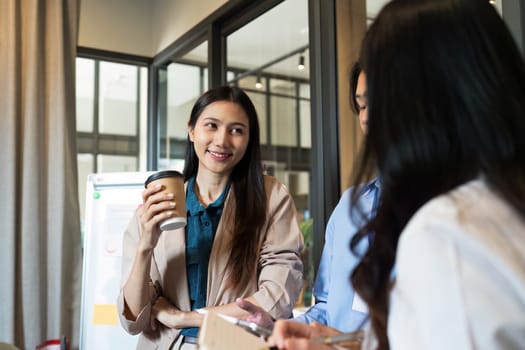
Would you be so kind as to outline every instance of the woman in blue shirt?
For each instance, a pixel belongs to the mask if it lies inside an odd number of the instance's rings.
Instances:
[[[346,189],[332,213],[326,226],[325,241],[316,279],[313,291],[316,303],[303,314],[293,319],[302,323],[310,324],[315,322],[335,328],[341,331],[353,331],[362,327],[366,320],[368,315],[366,306],[359,296],[348,283],[348,278],[368,248],[368,241],[364,240],[360,242],[355,253],[350,250],[350,242],[364,222],[357,215],[352,216],[351,198],[354,190],[359,193],[359,200],[357,204],[360,210],[368,216],[372,216],[377,205],[380,189],[380,181],[376,178],[362,186]],[[368,122],[366,76],[358,61],[352,68],[350,80],[351,100],[351,105],[358,118],[362,130],[365,134]],[[273,328],[273,319],[261,309],[243,300],[238,300],[238,305],[251,313],[249,320],[254,321],[268,328]]]

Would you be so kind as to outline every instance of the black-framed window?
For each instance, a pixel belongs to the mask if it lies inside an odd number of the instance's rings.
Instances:
[[[313,270],[318,266],[324,239],[324,229],[329,215],[337,202],[340,193],[337,121],[338,116],[335,41],[335,4],[338,0],[323,1],[322,5],[316,0],[297,0],[297,3],[306,4],[308,17],[308,43],[306,52],[301,46],[287,46],[288,53],[296,51],[288,57],[298,63],[301,56],[297,50],[303,51],[308,77],[306,82],[285,81],[285,85],[295,86],[296,94],[279,92],[272,96],[268,93],[259,96],[265,100],[263,114],[272,113],[272,106],[284,102],[278,98],[291,99],[290,96],[300,96],[287,105],[294,105],[295,112],[286,116],[288,125],[304,125],[310,120],[310,130],[300,127],[289,132],[294,134],[293,141],[275,145],[270,144],[276,134],[271,131],[280,120],[270,116],[264,120],[268,132],[264,135],[270,156],[283,158],[287,162],[285,171],[290,172],[290,178],[294,179],[296,169],[307,168],[310,172],[308,176],[308,196],[301,200],[296,198],[296,204],[301,208],[309,206],[310,215],[313,219]],[[154,57],[140,62],[149,67],[148,90],[148,116],[147,127],[140,127],[140,133],[147,133],[147,142],[139,141],[139,149],[145,148],[147,156],[140,159],[139,164],[147,157],[147,170],[155,170],[168,164],[162,162],[161,157],[168,159],[182,150],[184,140],[162,135],[162,125],[168,123],[168,106],[159,102],[168,99],[168,67],[172,64],[201,64],[200,92],[210,87],[225,83],[233,79],[232,71],[239,69],[238,74],[254,75],[249,68],[232,63],[228,58],[228,36],[280,5],[296,0],[260,0],[256,1],[230,0]],[[207,57],[201,62],[190,56],[200,45],[204,45]],[[261,69],[265,79],[278,79],[276,72]],[[271,63],[270,59],[255,65],[260,69]],[[92,145],[96,137],[90,138],[82,138]],[[285,53],[273,56],[275,61]],[[281,165],[277,164],[274,169],[281,170]],[[115,61],[123,63],[121,56]],[[248,93],[258,93],[254,89]],[[111,139],[118,139],[116,134]]]
[[[324,237],[325,218],[312,219],[312,203],[317,202],[312,196],[312,190],[320,192],[312,174],[314,167],[312,129],[312,103],[310,74],[311,70],[309,2],[302,0],[266,0],[254,2],[230,1],[155,57],[152,69],[151,85],[157,88],[151,93],[152,103],[150,126],[150,139],[157,146],[151,153],[150,168],[154,170],[167,168],[182,169],[186,135],[186,125],[192,103],[207,88],[224,84],[234,84],[243,88],[253,100],[260,118],[263,160],[268,173],[275,176],[288,187],[296,203],[299,221],[309,248],[305,253],[306,272],[305,276],[306,306],[310,303],[309,296],[317,263],[314,257],[320,255],[321,247],[313,248],[313,235]],[[318,220],[321,229],[314,233],[314,222]],[[269,42],[272,49],[267,51]]]
[[[148,59],[140,57],[127,56],[101,51],[80,48],[76,61],[76,94],[77,144],[77,161],[78,171],[79,201],[81,209],[81,220],[84,216],[85,190],[87,175],[92,173],[111,172],[145,171],[147,167],[146,152],[147,144],[146,139],[148,88]]]

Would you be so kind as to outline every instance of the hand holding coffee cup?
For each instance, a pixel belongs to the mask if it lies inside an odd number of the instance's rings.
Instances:
[[[160,229],[164,231],[177,229],[185,226],[187,221],[186,220],[185,195],[184,188],[184,177],[180,172],[172,170],[168,170],[155,173],[148,177],[145,183],[146,188],[159,184],[164,186],[164,192],[173,194],[176,205],[174,209],[175,215],[164,220],[159,225]]]

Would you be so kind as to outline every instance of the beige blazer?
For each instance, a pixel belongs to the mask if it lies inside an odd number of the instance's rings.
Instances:
[[[207,295],[207,306],[216,306],[234,302],[236,298],[252,296],[259,304],[275,318],[286,318],[291,316],[292,310],[302,286],[302,274],[303,268],[300,255],[303,245],[302,235],[298,226],[293,199],[285,187],[272,177],[265,176],[265,185],[267,205],[267,218],[262,228],[263,232],[258,259],[257,270],[252,273],[253,277],[249,284],[235,291],[224,288],[228,277],[225,269],[229,256],[229,240],[231,239],[234,216],[235,200],[232,189],[228,194],[214,240],[209,261]],[[159,294],[167,298],[176,307],[184,311],[190,311],[190,302],[187,281],[185,257],[185,235],[183,229],[162,232],[153,254],[150,274],[151,278],[150,290],[151,300],[144,308],[135,321],[127,320],[124,314],[124,302],[122,287],[117,302],[121,324],[128,333],[141,335],[136,349],[168,349],[181,330],[160,327],[154,333],[150,328],[150,316],[152,303]],[[131,269],[140,235],[140,221],[136,212],[124,235],[123,249],[122,286],[126,281]]]

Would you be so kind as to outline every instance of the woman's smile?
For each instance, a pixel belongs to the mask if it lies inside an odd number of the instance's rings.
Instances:
[[[228,101],[218,101],[212,103],[205,108],[193,128],[189,127],[189,135],[192,142],[199,161],[199,172],[209,172],[221,176],[229,176],[234,168],[244,156],[249,140],[249,123],[247,115],[239,104]]]
[[[227,159],[233,155],[231,153],[227,153],[214,151],[208,150],[207,153],[215,160],[219,161],[223,161]]]

